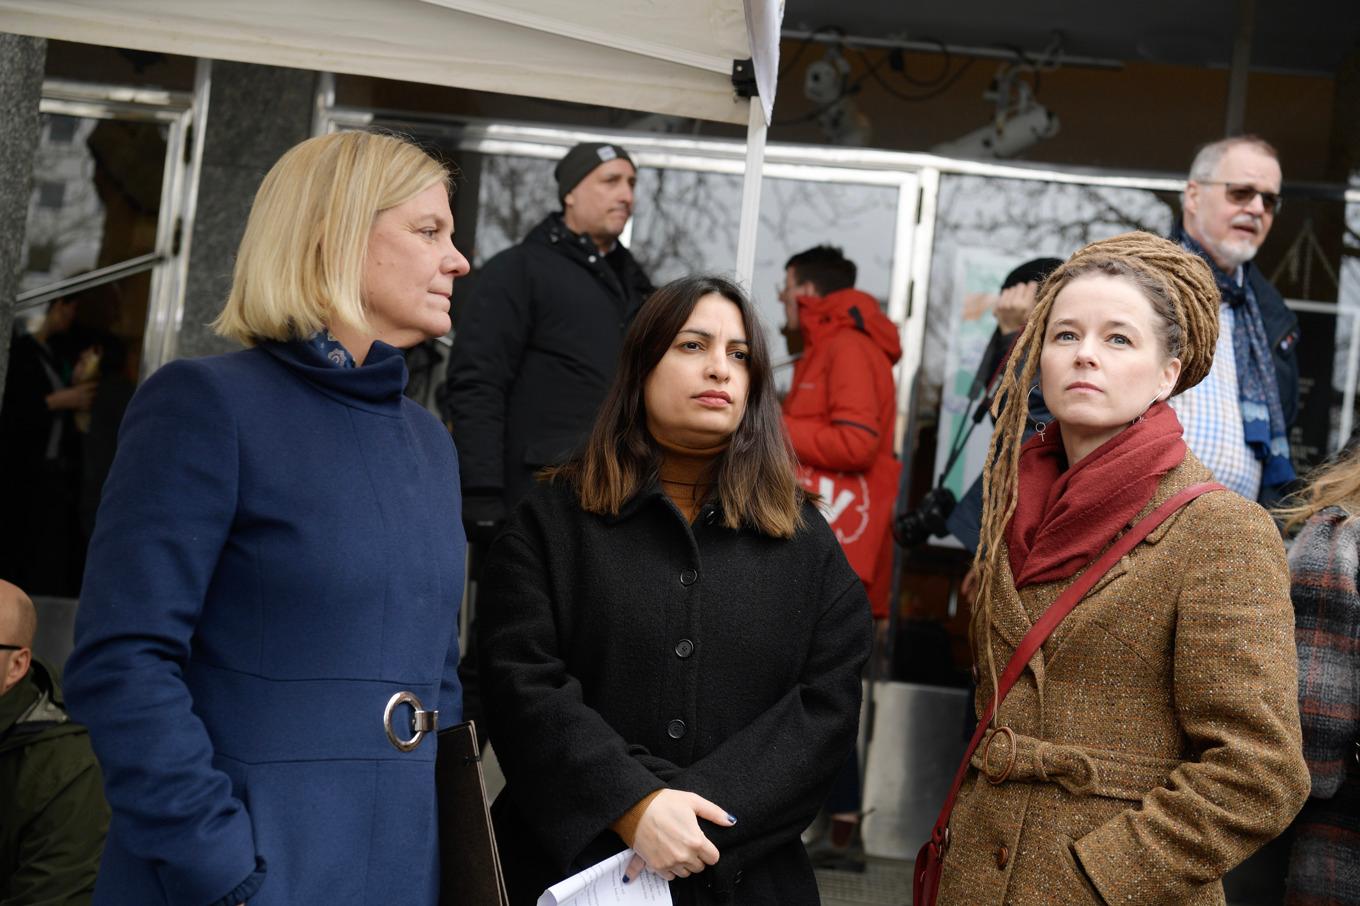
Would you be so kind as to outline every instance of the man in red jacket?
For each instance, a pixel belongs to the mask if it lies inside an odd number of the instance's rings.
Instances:
[[[886,620],[891,592],[892,543],[888,519],[869,518],[862,510],[861,490],[867,490],[871,504],[890,517],[900,465],[894,455],[895,391],[892,368],[902,353],[898,328],[885,316],[874,297],[853,288],[857,267],[835,247],[818,246],[789,258],[782,295],[788,321],[786,332],[802,338],[802,357],[796,364],[791,388],[783,404],[784,419],[800,463],[817,471],[818,482],[812,488],[823,495],[829,521],[836,530],[852,566],[864,582],[876,620]],[[835,479],[825,473],[843,473]]]
[[[853,288],[858,269],[837,247],[819,246],[790,257],[780,297],[785,306],[790,350],[802,349],[783,408],[785,422],[801,467],[800,480],[822,496],[822,509],[866,589],[880,631],[888,616],[892,591],[892,541],[890,527],[900,465],[894,455],[895,392],[892,368],[902,353],[898,328],[883,314],[875,298]],[[829,850],[814,850],[814,861],[823,867],[863,871],[863,857],[847,853],[859,820],[860,797],[857,759],[853,751],[824,806],[830,817]]]

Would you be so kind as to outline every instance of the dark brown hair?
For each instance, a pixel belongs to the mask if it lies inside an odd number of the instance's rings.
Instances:
[[[791,257],[786,263],[786,269],[792,269],[797,282],[811,282],[820,296],[825,296],[833,292],[853,287],[857,277],[857,266],[846,258],[840,248],[828,245],[819,245]]]
[[[772,537],[789,538],[801,525],[802,494],[794,478],[796,461],[786,435],[775,395],[768,346],[755,310],[740,287],[725,278],[704,275],[677,279],[657,290],[640,309],[625,336],[617,375],[597,418],[584,452],[570,462],[542,473],[547,480],[567,480],[577,491],[582,508],[591,513],[616,515],[627,501],[658,477],[662,451],[647,429],[644,389],[647,378],[670,347],[701,298],[716,294],[732,302],[740,310],[748,344],[749,389],[743,418],[716,464],[716,488],[725,526],[735,529],[745,525]]]

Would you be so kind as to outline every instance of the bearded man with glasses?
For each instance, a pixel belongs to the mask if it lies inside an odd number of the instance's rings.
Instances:
[[[1173,399],[1189,447],[1222,484],[1248,498],[1268,505],[1278,499],[1284,486],[1294,479],[1287,432],[1299,407],[1298,321],[1279,293],[1251,262],[1271,228],[1280,206],[1281,170],[1276,150],[1262,138],[1248,135],[1223,139],[1201,148],[1193,161],[1183,199],[1183,219],[1171,238],[1202,257],[1210,266],[1221,293],[1220,329],[1211,372],[1199,385]]]

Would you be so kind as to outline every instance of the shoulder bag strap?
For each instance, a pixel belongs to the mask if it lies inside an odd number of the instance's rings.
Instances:
[[[1205,482],[1185,488],[1146,516],[1117,540],[1051,605],[1026,633],[999,678],[997,692],[986,715],[980,720],[970,741],[933,829],[930,844],[941,856],[947,845],[946,829],[957,797],[967,773],[972,758],[1001,702],[1024,671],[1030,660],[1056,628],[1108,570],[1175,512],[1202,494],[1227,489],[1215,482]]]

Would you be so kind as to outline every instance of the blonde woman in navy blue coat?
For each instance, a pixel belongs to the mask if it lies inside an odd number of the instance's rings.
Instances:
[[[468,263],[453,245],[448,172],[413,145],[392,137],[347,132],[311,139],[290,150],[266,176],[254,203],[236,263],[232,292],[215,328],[251,348],[227,355],[171,362],[146,381],[128,410],[92,540],[66,689],[72,714],[89,727],[113,814],[94,899],[95,904],[194,906],[434,905],[438,886],[433,735],[404,752],[416,724],[459,721],[457,622],[464,553],[455,451],[437,419],[402,396],[407,375],[401,349],[449,331],[449,293]],[[385,719],[389,704],[402,691],[412,696]]]

